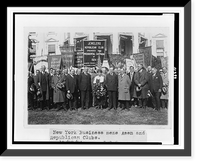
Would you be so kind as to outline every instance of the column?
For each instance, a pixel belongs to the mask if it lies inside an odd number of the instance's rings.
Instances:
[[[94,40],[94,32],[90,30],[89,33],[89,40]]]
[[[70,45],[74,45],[74,42],[75,32],[70,32]]]
[[[112,53],[115,54],[119,54],[119,35],[116,31],[114,34],[113,32],[113,48]]]
[[[156,56],[157,58],[156,45],[156,38],[152,38],[152,55]]]
[[[133,43],[134,41],[133,48],[133,53],[139,53],[139,45],[138,36],[138,32],[135,32],[133,33],[134,37]]]

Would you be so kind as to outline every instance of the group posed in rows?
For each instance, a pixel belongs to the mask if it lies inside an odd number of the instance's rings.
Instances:
[[[40,72],[38,69],[35,75],[29,72],[28,77],[28,99],[29,109],[46,110],[54,109],[58,111],[62,109],[66,111],[69,110],[76,110],[80,107],[82,111],[91,107],[102,109],[106,108],[109,110],[113,109],[116,110],[117,108],[129,110],[132,106],[146,109],[146,107],[151,107],[158,111],[168,108],[168,93],[169,83],[167,70],[164,66],[161,70],[150,66],[145,69],[141,64],[135,69],[132,65],[128,74],[126,69],[115,68],[111,66],[109,69],[100,69],[83,67],[83,69],[76,69],[72,68],[63,70],[50,68],[49,74],[46,70],[45,66],[42,66]]]

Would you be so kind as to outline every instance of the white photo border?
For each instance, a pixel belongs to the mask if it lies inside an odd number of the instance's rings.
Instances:
[[[183,110],[184,108],[183,106],[184,100],[184,52],[183,48],[184,42],[184,12],[183,8],[175,8],[171,9],[167,8],[159,8],[159,10],[156,8],[146,9],[134,8],[127,8],[130,10],[119,8],[106,8],[106,12],[130,12],[134,9],[134,11],[143,12],[158,12],[162,11],[167,12],[176,12],[180,14],[180,28],[179,35],[180,33],[179,40],[179,75],[178,79],[181,84],[179,82],[179,110]],[[13,73],[11,68],[13,60],[12,55],[13,50],[12,49],[12,41],[13,29],[12,31],[13,24],[12,26],[13,14],[14,12],[39,12],[37,11],[39,10],[35,11],[35,8],[29,8],[24,11],[24,8],[12,8],[8,9],[8,23],[9,27],[8,32],[8,67],[8,80],[12,80],[12,78]],[[171,146],[164,146],[163,148],[159,146],[129,146],[125,145],[125,146],[120,145],[120,149],[175,149],[183,149],[184,147],[184,119],[185,117],[183,111],[179,111],[179,141],[181,145]],[[12,125],[10,121],[12,120],[12,105],[8,103],[8,142],[8,149],[19,149],[19,144],[17,145],[13,145],[12,142]],[[84,148],[91,149],[119,149],[117,145],[111,145],[113,146],[108,145],[107,147],[98,145],[89,145],[88,148],[84,145],[84,147],[79,145],[73,145],[69,146],[71,147],[67,146],[67,149],[86,149]],[[52,145],[40,145],[36,146],[30,145],[20,145],[20,149],[52,149]],[[62,11],[60,7],[58,11],[57,9],[53,8],[40,8],[41,12],[45,12],[51,11],[58,12],[67,11],[64,7]],[[12,96],[12,81],[7,81],[10,82],[8,85],[10,88],[8,88],[8,99],[9,103],[12,103],[9,96]],[[84,8],[83,11],[80,11],[80,8],[76,9],[74,8],[67,9],[71,12],[84,12],[88,11],[88,8]],[[60,145],[53,145],[53,149],[66,149],[66,144],[65,147],[64,147]],[[93,9],[89,8],[90,10],[89,12],[98,12],[97,8]],[[102,8],[98,11],[101,12]],[[73,10],[75,11],[70,11]]]

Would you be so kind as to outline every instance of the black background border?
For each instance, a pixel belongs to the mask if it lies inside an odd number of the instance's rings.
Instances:
[[[18,149],[20,150],[7,149],[7,121],[5,120],[3,125],[6,126],[4,134],[5,136],[3,139],[3,145],[1,145],[1,156],[191,156],[191,56],[189,56],[191,53],[191,1],[188,1],[187,5],[183,5],[185,14],[184,21],[184,58],[185,58],[184,62],[184,66],[188,65],[187,66],[187,70],[184,68],[184,114],[185,112],[184,119],[185,126],[184,129],[184,149],[175,149],[177,150],[171,149],[166,150],[164,149],[160,150],[156,149],[140,150],[133,149],[129,150],[124,149],[122,150],[104,150],[106,149],[98,150],[99,149],[93,150],[88,150],[84,149],[78,150],[62,150],[58,149],[54,150],[34,150],[30,149],[28,150],[24,150]],[[176,55],[179,50],[175,50],[175,67],[178,68],[177,61],[178,59]],[[4,119],[8,117],[5,111],[2,115]],[[177,85],[178,81],[175,81],[175,86]],[[178,137],[176,141],[174,142],[178,144]],[[176,112],[174,116],[178,115],[178,110],[176,115]],[[166,7],[165,5],[161,7]]]

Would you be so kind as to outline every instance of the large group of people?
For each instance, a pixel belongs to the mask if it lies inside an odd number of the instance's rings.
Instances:
[[[146,107],[150,107],[158,111],[168,108],[168,92],[169,82],[166,66],[159,70],[157,68],[149,66],[150,67],[144,68],[141,64],[136,68],[131,66],[128,73],[126,69],[122,68],[114,68],[112,65],[109,69],[105,68],[91,68],[85,67],[81,69],[72,68],[63,70],[50,68],[49,72],[47,72],[45,66],[41,66],[41,70],[37,70],[35,75],[28,71],[28,100],[29,110],[54,110],[58,111],[62,109],[66,111],[69,110],[76,110],[79,108],[82,110],[92,107],[100,109],[117,110],[117,108],[124,110],[130,110],[131,107],[136,107],[146,109]]]

